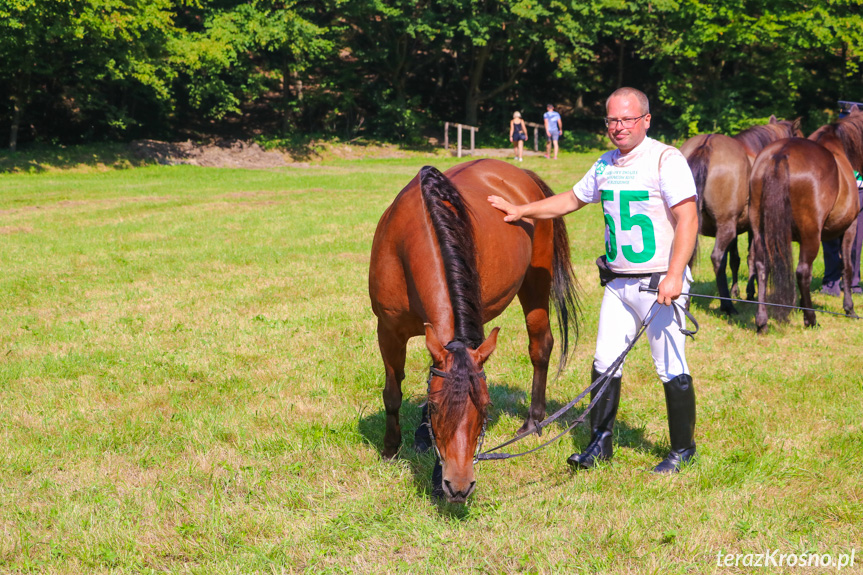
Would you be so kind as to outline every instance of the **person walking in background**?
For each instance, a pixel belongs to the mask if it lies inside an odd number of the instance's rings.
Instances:
[[[515,159],[520,162],[523,161],[523,147],[528,138],[526,125],[519,112],[517,111],[513,113],[513,118],[510,123],[510,127],[509,138],[513,145],[515,153]]]
[[[547,137],[547,151],[545,157],[548,158],[552,157],[556,160],[558,157],[558,143],[562,129],[562,120],[560,115],[554,108],[553,104],[547,104],[547,111],[543,116],[545,129]],[[553,156],[550,155],[553,147]]]
[[[825,268],[822,282],[821,293],[833,296],[841,296],[843,290],[842,279],[844,264],[841,251],[842,237],[821,242],[824,254],[824,264]],[[856,224],[857,228],[857,235],[851,253],[852,274],[851,289],[853,294],[863,293],[860,285],[861,265],[861,249],[863,249],[863,217],[858,216]],[[863,207],[863,174],[855,171],[860,202]]]
[[[522,205],[514,205],[498,196],[489,196],[488,201],[504,214],[504,221],[515,222],[524,219],[551,219],[570,213],[592,203],[601,203],[605,221],[605,255],[596,261],[600,268],[600,280],[605,289],[600,311],[598,332],[592,372],[593,381],[608,370],[633,338],[647,316],[657,314],[646,330],[656,371],[662,382],[665,394],[671,450],[667,457],[654,468],[655,473],[676,473],[696,455],[694,438],[696,410],[694,386],[685,357],[685,317],[672,307],[688,288],[692,280],[688,262],[694,250],[698,224],[695,183],[685,157],[677,149],[645,136],[651,120],[648,98],[640,91],[632,88],[622,88],[611,94],[606,103],[608,136],[617,149],[604,153],[571,191]],[[613,452],[613,428],[620,399],[622,372],[621,365],[590,413],[591,439],[585,451],[571,455],[567,461],[573,468],[591,468],[597,462],[611,459]],[[590,397],[595,398],[600,390],[594,387]],[[656,288],[656,295],[642,288]]]

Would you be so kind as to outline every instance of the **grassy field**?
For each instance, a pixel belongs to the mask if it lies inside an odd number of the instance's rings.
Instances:
[[[382,461],[382,369],[367,292],[369,252],[378,216],[425,162],[448,168],[456,159],[419,157],[395,160],[331,161],[280,171],[246,171],[173,166],[102,169],[73,167],[0,177],[0,573],[691,573],[800,573],[800,567],[718,567],[719,556],[778,550],[778,554],[856,554],[856,567],[842,573],[863,572],[863,388],[863,325],[823,314],[816,329],[803,330],[801,314],[757,337],[750,305],[730,321],[718,313],[717,303],[693,302],[702,329],[687,351],[697,390],[699,462],[678,477],[656,477],[648,472],[668,450],[663,394],[643,341],[627,360],[614,463],[586,473],[571,474],[564,459],[588,441],[585,428],[530,457],[479,465],[477,494],[463,507],[430,501],[431,455],[417,455],[406,447],[395,462]],[[594,208],[567,217],[583,308],[581,339],[565,372],[548,386],[550,411],[577,394],[589,377],[601,293],[592,261],[602,250],[602,215]],[[487,443],[507,438],[518,428],[529,404],[530,367],[521,312],[516,304],[491,324],[502,327],[497,351],[486,367],[494,405]],[[429,359],[420,337],[409,343],[403,425],[407,445],[417,424]],[[594,155],[565,155],[557,162],[527,157],[523,167],[536,170],[559,193],[576,181],[591,163]],[[693,292],[715,293],[707,251],[703,248]],[[815,294],[817,306],[841,312],[840,300]]]

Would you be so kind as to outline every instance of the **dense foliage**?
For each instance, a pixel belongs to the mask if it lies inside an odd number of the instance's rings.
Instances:
[[[445,120],[481,126],[480,137],[489,143],[502,139],[512,111],[521,110],[528,121],[540,121],[546,102],[554,102],[563,113],[566,127],[596,130],[606,94],[620,85],[640,86],[652,99],[656,128],[676,137],[703,131],[734,132],[773,113],[783,117],[802,116],[809,127],[821,123],[839,100],[863,100],[863,0],[540,0],[0,0],[0,128],[13,148],[18,141],[72,142],[141,137],[174,138],[210,134],[295,138],[317,133],[418,143],[429,132],[439,136]]]

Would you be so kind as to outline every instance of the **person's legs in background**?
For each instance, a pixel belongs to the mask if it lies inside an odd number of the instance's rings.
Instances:
[[[852,267],[853,271],[852,276],[852,293],[857,294],[863,293],[863,289],[860,285],[861,265],[861,250],[863,250],[863,217],[858,217],[856,224],[857,228],[857,233],[855,242],[852,248]],[[863,189],[858,190],[860,205],[863,206]]]
[[[841,253],[841,237],[822,242],[822,246],[825,270],[822,282],[821,293],[833,296],[840,296],[842,292],[842,285],[841,287],[843,265]]]

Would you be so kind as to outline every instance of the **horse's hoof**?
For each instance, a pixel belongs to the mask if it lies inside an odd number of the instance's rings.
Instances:
[[[846,310],[846,316],[850,318],[857,319],[859,319],[859,316],[855,313],[853,309],[851,310]]]
[[[733,315],[738,315],[738,310],[732,305],[730,304],[726,306],[722,305],[720,307],[720,311],[725,313],[725,314],[730,316]]]
[[[756,326],[757,328],[757,334],[760,335],[766,335],[768,332],[768,328],[767,324],[765,324],[760,326]]]
[[[541,429],[537,428],[536,422],[532,419],[528,419],[521,427],[515,435],[521,435],[527,433],[536,433],[541,436]]]

